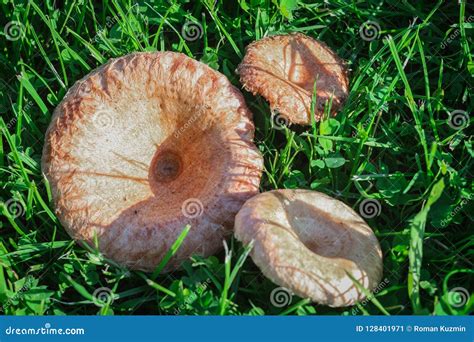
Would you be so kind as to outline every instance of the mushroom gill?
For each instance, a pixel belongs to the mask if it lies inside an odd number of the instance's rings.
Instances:
[[[56,109],[46,135],[41,168],[50,184],[58,217],[72,238],[92,244],[97,235],[100,250],[108,257],[133,269],[154,270],[186,224],[191,224],[191,230],[178,251],[168,264],[166,270],[176,269],[183,260],[194,254],[205,256],[215,253],[222,245],[222,239],[230,233],[235,215],[245,201],[258,192],[262,166],[262,158],[253,143],[254,128],[249,111],[239,90],[232,86],[225,76],[203,64],[182,54],[170,52],[136,53],[112,60],[73,85]]]
[[[249,45],[246,49],[246,53],[237,70],[240,76],[240,81],[246,89],[254,94],[259,94],[269,101],[271,109],[278,112],[289,122],[304,125],[311,124],[311,111],[314,86],[316,82],[316,105],[314,109],[315,119],[319,121],[323,114],[325,104],[332,99],[331,113],[335,114],[342,106],[348,95],[348,79],[343,61],[328,47],[323,43],[300,33],[285,35],[277,35],[264,38]]]

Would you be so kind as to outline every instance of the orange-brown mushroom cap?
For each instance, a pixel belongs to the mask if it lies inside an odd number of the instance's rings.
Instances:
[[[251,256],[255,263],[270,280],[279,285],[287,288],[303,298],[309,298],[315,302],[334,307],[351,305],[365,297],[364,292],[356,284],[353,279],[368,290],[373,290],[378,284],[382,275],[382,254],[378,241],[373,232],[360,216],[349,207],[340,201],[318,192],[307,190],[276,190],[260,194],[248,200],[236,216],[235,225],[235,236],[245,244],[254,243]]]
[[[246,89],[254,94],[259,94],[269,101],[271,109],[277,111],[286,118],[289,122],[304,125],[311,125],[311,107],[314,90],[314,85],[316,81],[316,105],[314,109],[316,121],[320,119],[323,113],[326,102],[332,98],[331,112],[335,114],[342,106],[348,95],[348,79],[344,64],[340,58],[325,44],[305,35],[297,33],[295,34],[271,36],[257,41],[248,46],[243,60],[239,66],[237,71],[240,75],[241,82]]]
[[[168,264],[167,270],[173,269],[192,254],[211,255],[221,248],[223,238],[231,231],[235,215],[245,200],[257,193],[262,170],[262,158],[253,142],[254,128],[249,111],[239,90],[232,86],[225,76],[203,64],[182,54],[169,52],[131,54],[111,61],[79,81],[71,88],[55,111],[46,135],[41,168],[50,184],[58,218],[73,238],[92,244],[97,236],[100,250],[109,258],[130,268],[152,270],[157,266],[185,226],[190,223],[191,230],[177,253]]]

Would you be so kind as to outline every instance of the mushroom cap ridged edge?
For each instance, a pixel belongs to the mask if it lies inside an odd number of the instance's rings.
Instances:
[[[312,93],[305,96],[306,98],[302,100],[289,101],[283,100],[283,94],[288,94],[288,92],[274,90],[278,86],[278,82],[267,85],[268,82],[262,82],[262,73],[255,70],[252,66],[256,64],[256,60],[261,60],[261,47],[267,45],[279,44],[295,38],[306,40],[323,48],[328,55],[335,60],[335,64],[340,65],[340,75],[341,87],[345,89],[343,95],[333,98],[331,110],[331,115],[336,115],[338,111],[342,108],[348,96],[348,92],[349,84],[347,63],[341,58],[325,43],[300,33],[292,33],[284,35],[272,35],[253,42],[246,47],[246,52],[242,61],[236,69],[236,73],[240,76],[240,81],[244,89],[253,94],[262,96],[268,101],[272,111],[279,113],[289,124],[310,125],[312,120],[309,117],[309,112],[311,107]],[[324,109],[325,103],[330,99],[316,100],[316,107],[314,108],[316,122],[321,119]],[[300,93],[293,98],[301,97]],[[284,82],[289,83],[286,79]]]
[[[257,148],[253,145],[254,127],[251,119],[252,115],[245,103],[242,95],[239,90],[230,83],[225,76],[203,64],[192,59],[180,53],[168,52],[146,53],[134,53],[118,58],[112,59],[102,66],[94,70],[77,82],[68,91],[61,102],[54,111],[51,122],[47,130],[43,149],[42,164],[42,171],[50,184],[58,218],[70,236],[77,240],[93,245],[94,236],[88,229],[88,219],[86,214],[76,215],[68,204],[71,200],[67,193],[74,193],[80,197],[81,191],[74,183],[75,170],[71,170],[67,177],[71,178],[66,182],[59,173],[57,165],[62,162],[67,163],[69,158],[67,150],[62,149],[62,143],[69,143],[69,139],[78,128],[77,121],[82,119],[89,114],[81,112],[81,92],[83,88],[91,86],[91,79],[97,80],[105,74],[109,75],[113,87],[114,72],[120,71],[130,63],[134,63],[142,59],[165,58],[177,58],[183,63],[176,63],[177,70],[183,64],[207,73],[212,84],[219,87],[217,95],[223,95],[233,99],[236,112],[232,113],[236,131],[242,144],[240,157],[247,163],[245,167],[252,168],[252,179],[247,186],[241,185],[249,192],[244,195],[235,195],[229,194],[224,198],[228,201],[222,204],[224,215],[211,208],[209,213],[204,220],[222,220],[225,227],[216,234],[223,239],[231,233],[231,226],[233,222],[233,216],[228,212],[237,212],[243,202],[252,195],[258,192],[258,185],[261,174],[262,162],[261,156]],[[213,254],[222,247],[222,239],[217,243],[217,237],[210,243],[199,241],[208,236],[209,232],[192,230],[177,253],[170,261],[166,269],[168,271],[175,268],[193,252],[192,244],[203,243],[204,257]],[[115,255],[110,258],[130,268],[152,271],[167,250],[158,257],[154,254],[154,260],[147,260],[147,253],[138,260],[127,260],[127,252],[138,254],[138,250],[133,250],[133,241],[129,241],[132,245],[129,251],[125,250],[121,253],[116,247],[114,251]],[[174,231],[169,234],[168,248],[183,228]],[[94,86],[102,87],[101,82],[95,82]],[[234,181],[232,185],[234,191],[237,186]],[[112,237],[108,237],[108,242],[113,241]],[[122,249],[127,244],[124,239]],[[72,109],[66,105],[77,106]],[[226,118],[219,118],[224,122]]]
[[[284,287],[302,298],[308,298],[316,303],[333,307],[350,306],[364,299],[365,295],[347,274],[348,272],[370,292],[378,286],[383,274],[382,255],[379,243],[373,232],[361,217],[344,203],[319,192],[308,190],[272,190],[252,197],[242,207],[235,219],[235,237],[245,245],[254,244],[249,255],[265,276],[278,285]],[[311,251],[287,221],[286,216],[292,215],[291,220],[305,219],[301,211],[291,212],[291,204],[286,205],[287,213],[282,208],[287,200],[300,208],[315,203],[321,212],[319,220],[331,220],[331,224],[343,227],[352,226],[357,229],[347,237],[349,242],[355,239],[356,243],[352,246],[342,248],[350,257],[358,260],[354,261],[335,255],[327,256]],[[315,221],[308,220],[309,228],[308,234],[318,236],[316,231],[311,229]],[[335,217],[326,209],[334,209],[342,213],[340,218]],[[345,243],[336,241],[334,248],[340,248]],[[319,240],[315,239],[312,243],[318,244]],[[312,214],[314,218],[318,219],[316,215]]]

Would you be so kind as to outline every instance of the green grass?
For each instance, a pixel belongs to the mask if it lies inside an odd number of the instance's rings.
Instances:
[[[0,143],[0,302],[5,314],[251,314],[320,314],[341,315],[364,314],[468,314],[474,312],[472,194],[473,152],[469,121],[474,106],[473,93],[474,66],[472,54],[474,19],[473,6],[463,1],[350,1],[334,0],[312,5],[312,1],[273,0],[142,2],[135,6],[133,1],[65,1],[64,7],[51,0],[5,1],[0,2],[0,124],[2,135]],[[73,242],[59,223],[53,212],[48,185],[41,174],[40,163],[44,134],[54,109],[74,82],[109,59],[135,51],[173,50],[182,52],[207,64],[225,74],[236,86],[240,87],[235,70],[250,42],[268,35],[294,31],[302,32],[325,42],[347,61],[350,71],[350,96],[344,109],[335,117],[308,127],[277,127],[271,120],[269,107],[263,99],[245,93],[246,100],[253,113],[257,129],[256,142],[264,157],[265,169],[261,185],[262,191],[278,188],[311,188],[336,197],[358,210],[361,204],[372,204],[375,211],[367,220],[380,240],[384,255],[384,279],[371,299],[350,308],[336,309],[315,305],[296,297],[282,307],[272,305],[270,298],[276,286],[266,279],[247,256],[248,251],[235,240],[229,240],[227,252],[205,259],[196,257],[185,264],[182,271],[161,275],[128,271]],[[194,40],[184,39],[182,28],[190,22],[200,23],[203,35]],[[360,33],[361,28],[368,30],[364,40]]]

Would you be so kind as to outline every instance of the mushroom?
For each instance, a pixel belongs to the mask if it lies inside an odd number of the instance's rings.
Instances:
[[[245,201],[257,193],[262,169],[262,158],[253,142],[254,128],[249,111],[239,90],[232,85],[225,76],[203,64],[180,53],[166,52],[136,53],[112,60],[73,85],[56,109],[46,135],[41,167],[50,184],[58,218],[70,235],[75,239],[93,245],[97,243],[99,250],[107,257],[129,268],[151,271],[161,262],[169,249],[188,223],[192,227],[181,247],[167,265],[165,271],[173,270],[192,254],[208,256],[222,248],[222,239],[231,233],[235,215]]]
[[[259,94],[269,101],[271,109],[279,113],[286,121],[302,125],[311,125],[311,118],[312,98],[316,81],[316,104],[314,111],[316,120],[320,120],[323,114],[325,104],[332,99],[331,113],[335,114],[342,106],[348,95],[348,79],[343,61],[328,47],[323,43],[300,33],[272,36],[257,41],[249,45],[246,49],[246,53],[237,71],[240,75],[240,81],[246,89],[254,94]]]
[[[288,289],[303,298],[309,298],[314,302],[333,307],[349,306],[365,297],[362,287],[372,291],[378,284],[382,275],[382,254],[378,241],[373,232],[360,216],[349,207],[340,201],[318,192],[301,190],[276,190],[259,194],[246,202],[236,216],[235,223],[235,234],[237,239],[245,244],[254,243],[251,256],[256,265],[262,270],[263,274],[275,283]]]

